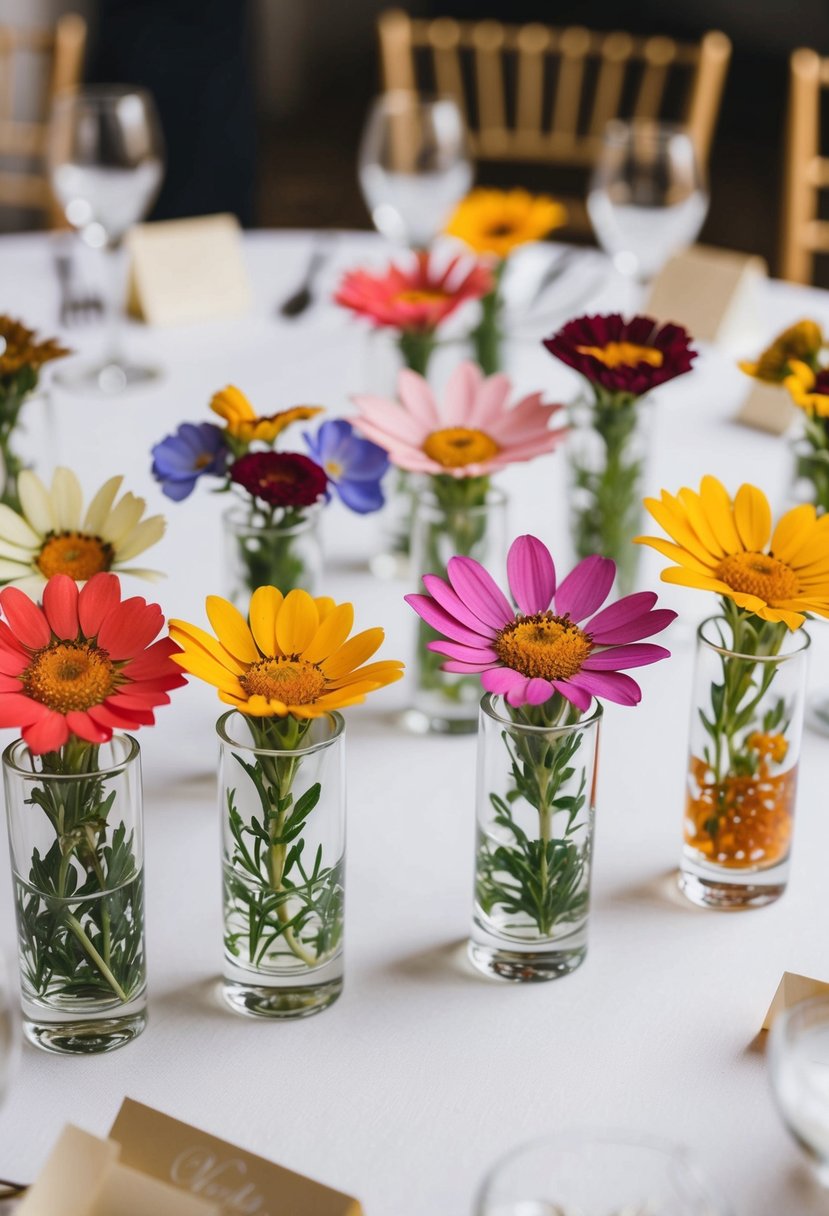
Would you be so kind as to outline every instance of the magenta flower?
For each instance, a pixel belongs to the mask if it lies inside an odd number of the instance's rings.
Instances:
[[[585,557],[558,586],[552,556],[540,540],[527,534],[514,540],[507,558],[508,581],[517,612],[490,575],[475,559],[453,556],[447,566],[448,581],[430,573],[422,578],[429,595],[415,594],[404,597],[424,621],[444,637],[428,644],[430,649],[448,657],[443,670],[463,674],[480,673],[483,689],[504,696],[511,706],[539,705],[558,693],[584,712],[594,696],[625,705],[636,705],[642,697],[638,684],[621,669],[647,665],[670,656],[667,648],[640,641],[665,629],[677,615],[671,610],[654,608],[658,596],[651,592],[635,593],[602,608],[614,580],[616,568],[612,560],[597,556]]]

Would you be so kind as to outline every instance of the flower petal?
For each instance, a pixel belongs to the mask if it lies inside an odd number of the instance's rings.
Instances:
[[[525,694],[528,704],[535,705],[541,704],[548,700],[554,694],[555,690],[552,683],[546,679],[538,678],[532,678],[528,683]]]
[[[319,627],[319,612],[313,598],[304,589],[294,589],[289,592],[279,609],[276,620],[276,640],[284,655],[300,655],[312,641]]]
[[[24,741],[33,753],[41,754],[56,750],[66,743],[70,734],[69,728],[64,717],[59,713],[47,710],[47,714],[32,725],[23,728],[22,735]]]
[[[83,498],[82,490],[77,477],[69,468],[59,467],[54,471],[50,492],[53,516],[56,530],[73,532],[78,531],[80,527]]]
[[[382,628],[374,627],[357,634],[331,655],[319,664],[327,679],[333,681],[359,667],[377,651],[382,643],[385,635]]]
[[[745,549],[750,552],[759,552],[763,550],[771,534],[771,511],[767,498],[759,488],[749,484],[742,484],[737,492],[734,502],[734,520]]]
[[[671,652],[663,647],[647,643],[616,646],[603,650],[598,650],[590,654],[582,666],[582,670],[603,671],[618,670],[647,665],[669,657]]]
[[[121,596],[120,582],[117,576],[108,572],[100,572],[92,577],[80,590],[78,602],[78,610],[80,629],[85,637],[93,639],[97,636],[103,622],[120,602]]]
[[[148,604],[142,597],[134,597],[121,602],[104,620],[97,634],[98,645],[117,661],[135,657],[156,638],[164,622],[164,617],[158,604]]]
[[[71,711],[66,714],[66,724],[73,734],[91,743],[105,743],[112,737],[112,730],[95,722],[86,711]]]
[[[115,499],[123,481],[123,476],[114,476],[106,481],[94,495],[87,509],[83,522],[83,532],[100,536]]]
[[[584,629],[597,641],[604,630],[613,630],[649,612],[657,602],[657,596],[655,592],[646,591],[627,595],[598,612],[591,620],[584,625]]]
[[[507,559],[508,580],[513,597],[522,613],[528,616],[547,611],[556,591],[556,576],[553,560],[548,549],[539,539],[531,535],[517,537],[510,548]]]
[[[555,613],[560,616],[569,615],[574,622],[578,622],[591,615],[602,605],[610,590],[616,574],[616,564],[610,559],[598,556],[591,556],[582,560],[566,577],[557,589],[555,596]]]
[[[44,613],[22,591],[14,587],[8,587],[0,591],[0,606],[13,633],[17,639],[30,649],[36,650],[48,645],[51,639],[51,632]]]
[[[480,563],[471,558],[463,556],[454,556],[448,561],[447,572],[451,585],[460,597],[482,621],[497,630],[514,620],[514,613],[510,604],[491,576]]]
[[[251,598],[249,608],[249,624],[256,645],[263,656],[274,656],[280,654],[276,641],[276,619],[284,598],[281,592],[276,587],[264,585],[255,589]]]
[[[0,537],[7,541],[30,550],[39,549],[43,540],[30,526],[25,520],[5,504],[0,504]]]
[[[76,640],[79,630],[79,619],[78,608],[79,594],[77,584],[68,575],[58,574],[51,577],[44,588],[42,601],[43,609],[52,631],[60,640]]]
[[[449,639],[475,646],[487,645],[493,635],[489,631],[487,636],[473,630],[461,623],[444,608],[429,596],[421,594],[408,594],[403,598],[429,626]]]
[[[346,602],[336,606],[320,624],[312,640],[303,652],[302,658],[311,663],[319,663],[325,660],[345,643],[354,625],[354,609],[351,603]]]
[[[422,579],[423,583],[434,600],[454,619],[467,626],[474,632],[488,636],[494,636],[494,630],[479,619],[475,614],[460,598],[450,585],[438,576],[431,574],[425,574]]]
[[[50,496],[46,487],[39,477],[30,470],[22,470],[18,479],[18,492],[23,514],[29,524],[43,536],[56,529]]]
[[[632,678],[620,672],[591,672],[583,669],[570,678],[569,683],[599,698],[606,699],[619,704],[631,706],[638,704],[641,699],[641,690]]]
[[[245,619],[236,607],[228,601],[218,596],[211,595],[206,598],[206,612],[211,625],[224,648],[243,663],[255,663],[261,658],[254,641],[251,632]]]
[[[159,541],[164,534],[166,527],[166,520],[161,514],[144,519],[125,535],[116,546],[116,558],[119,563],[131,560]]]

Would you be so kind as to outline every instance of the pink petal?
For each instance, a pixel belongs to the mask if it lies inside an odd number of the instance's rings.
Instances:
[[[480,563],[470,557],[454,556],[448,561],[447,572],[451,585],[457,593],[483,622],[498,630],[515,619],[513,610],[506,598],[491,576]]]
[[[506,410],[506,404],[512,387],[509,378],[502,373],[496,373],[486,378],[478,390],[468,422],[471,427],[482,430],[494,437],[493,425],[499,417],[512,412]]]
[[[467,663],[455,660],[449,660],[441,665],[441,669],[447,673],[460,674],[478,674],[491,669],[499,664],[484,665],[475,663]]]
[[[45,616],[39,607],[23,592],[15,587],[6,587],[0,594],[0,606],[13,633],[18,641],[33,650],[41,649],[51,642],[51,632]]]
[[[506,695],[506,699],[509,704],[514,707],[518,707],[526,703],[527,699],[527,691],[530,681],[525,677],[519,675],[518,681],[514,683]]]
[[[510,588],[514,599],[523,614],[529,616],[546,611],[555,595],[556,578],[553,560],[546,546],[537,538],[531,535],[517,537],[510,548],[507,559],[507,571]]]
[[[600,633],[596,633],[591,625],[584,626],[585,631],[590,635],[595,643],[603,645],[612,644],[623,644],[636,641],[653,635],[667,628],[678,614],[668,609],[656,609],[633,619],[627,623],[612,629],[602,629]]]
[[[583,663],[582,670],[603,671],[617,670],[648,665],[670,656],[670,651],[660,646],[644,643],[640,644],[615,646],[592,653]]]
[[[457,366],[450,376],[444,390],[442,407],[440,411],[444,427],[468,426],[474,413],[476,396],[483,382],[483,378],[479,368],[474,364],[467,361]]]
[[[63,574],[56,574],[48,580],[43,592],[42,603],[47,620],[57,638],[64,640],[76,640],[79,628],[78,603],[78,587],[74,580]]]
[[[499,662],[499,656],[492,648],[477,648],[447,641],[434,641],[427,644],[429,650],[446,656],[450,658],[473,664],[477,663],[488,664]]]
[[[486,690],[497,695],[504,695],[517,684],[523,684],[526,678],[511,668],[501,666],[485,673],[482,677],[481,683]]]
[[[87,712],[77,711],[72,711],[66,714],[66,722],[69,729],[77,736],[91,743],[105,743],[112,737],[111,729],[102,727],[94,721]]]
[[[641,690],[632,678],[620,672],[588,672],[583,669],[571,678],[570,683],[589,692],[596,697],[606,699],[624,705],[632,706],[638,704],[641,699]]]
[[[360,412],[360,416],[352,421],[358,430],[363,419],[392,439],[420,447],[428,431],[419,421],[393,400],[367,395],[359,395],[352,398]]]
[[[457,620],[466,625],[474,631],[489,636],[494,636],[493,628],[481,621],[474,613],[460,598],[450,585],[436,575],[426,573],[422,580],[433,599],[451,615]]]
[[[398,396],[410,415],[429,432],[440,429],[441,423],[433,394],[426,379],[412,370],[406,368],[400,371],[398,378]]]
[[[603,630],[613,630],[649,612],[655,605],[658,597],[655,592],[645,591],[625,596],[597,613],[583,629],[596,639]]]
[[[557,692],[563,696],[579,709],[585,712],[589,707],[592,700],[591,694],[584,689],[578,687],[571,682],[567,681],[553,681],[553,686]]]
[[[460,623],[444,609],[428,596],[420,594],[409,594],[403,598],[426,623],[449,639],[476,647],[486,644],[489,639],[481,636]]]
[[[66,743],[70,734],[65,718],[59,713],[52,711],[47,711],[47,716],[34,724],[23,729],[21,733],[24,741],[33,753],[40,754],[56,750]]]
[[[88,638],[96,638],[104,620],[121,600],[121,590],[119,578],[112,573],[102,572],[93,576],[84,586],[79,593],[78,606],[79,623],[83,635]]]
[[[598,556],[590,556],[581,561],[567,576],[558,588],[555,598],[555,609],[557,616],[569,615],[574,622],[579,622],[596,611],[607,596],[615,578],[616,566],[613,560]]]
[[[528,704],[537,705],[544,703],[554,694],[554,688],[552,683],[546,679],[538,678],[534,678],[529,681],[526,691],[526,698]]]

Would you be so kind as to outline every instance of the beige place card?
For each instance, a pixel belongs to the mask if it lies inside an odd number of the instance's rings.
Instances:
[[[137,225],[127,234],[126,243],[130,258],[128,305],[129,312],[153,325],[166,326],[224,318],[246,313],[251,308],[251,291],[242,251],[241,230],[235,216],[226,214]]]
[[[777,435],[783,435],[790,429],[798,410],[781,384],[775,384],[752,380],[750,391],[743,401],[734,419],[741,424]]]
[[[362,1210],[358,1201],[198,1130],[130,1099],[125,1099],[109,1136],[120,1146],[122,1163],[142,1173],[173,1184],[197,1197],[218,1203],[224,1216],[361,1216]]]
[[[784,972],[762,1025],[762,1030],[769,1030],[774,1020],[778,1014],[811,997],[829,994],[829,982],[821,981],[795,973]]]
[[[767,267],[763,259],[757,256],[697,245],[671,259],[657,276],[651,287],[644,311],[660,319],[684,325],[695,339],[739,349],[757,340],[762,328],[760,312],[760,285],[767,275]]]
[[[147,1216],[151,1213],[162,1213],[166,1216],[221,1216],[221,1208],[217,1204],[125,1166],[119,1162],[120,1148],[113,1140],[101,1140],[69,1124],[64,1130],[37,1180],[28,1190],[17,1211],[17,1216]]]

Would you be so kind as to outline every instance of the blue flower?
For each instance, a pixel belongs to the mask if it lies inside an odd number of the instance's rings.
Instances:
[[[353,511],[363,514],[378,510],[385,503],[380,483],[389,465],[388,454],[377,445],[357,435],[350,422],[344,419],[326,420],[321,424],[315,436],[305,433],[304,437],[311,456],[324,470],[342,502]]]
[[[163,494],[176,501],[181,501],[190,495],[197,481],[203,474],[224,475],[230,453],[226,443],[223,429],[210,423],[193,424],[184,422],[174,434],[169,435],[152,448],[152,474],[161,483]]]

